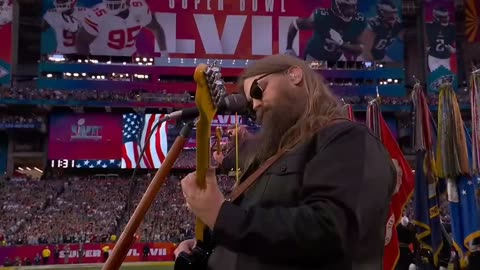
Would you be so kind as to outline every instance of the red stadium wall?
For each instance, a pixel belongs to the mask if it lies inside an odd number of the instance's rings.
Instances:
[[[0,248],[0,257],[3,261],[7,257],[11,260],[16,258],[17,256],[22,260],[25,258],[29,258],[33,261],[37,253],[41,255],[42,251],[47,245],[37,245],[39,246],[20,246],[4,247]],[[173,252],[175,248],[174,244],[170,243],[150,243],[150,254],[148,257],[148,261],[173,261],[174,257]],[[102,249],[107,244],[113,251],[114,243],[106,244],[94,244],[84,244],[85,254],[83,259],[83,263],[99,263],[104,262],[103,258]],[[128,252],[125,262],[139,262],[143,261],[143,249],[144,243],[135,243]],[[70,249],[69,264],[74,264],[79,262],[78,256],[79,254],[78,250],[79,248],[79,244],[71,244]],[[59,265],[64,263],[64,256],[63,249],[65,245],[59,245],[60,251],[60,257],[58,261]],[[51,255],[48,264],[54,264],[54,245],[48,245],[48,246],[51,251]]]

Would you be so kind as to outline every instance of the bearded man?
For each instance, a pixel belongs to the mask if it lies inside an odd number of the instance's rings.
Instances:
[[[274,162],[240,198],[234,201],[227,201],[217,186],[215,173],[212,169],[206,176],[206,189],[197,188],[195,172],[182,179],[181,185],[187,204],[193,213],[209,227],[215,247],[208,261],[208,268],[214,270],[285,270],[296,269],[383,270],[383,261],[385,226],[391,198],[395,188],[396,176],[395,168],[381,142],[364,125],[345,120],[342,106],[330,91],[322,78],[303,61],[289,56],[275,55],[257,61],[246,69],[240,79],[240,89],[251,104],[261,129],[248,144],[255,145],[255,150],[241,157],[242,182],[270,158],[280,152],[285,153]],[[175,253],[191,252],[196,240],[186,240],[179,245]]]

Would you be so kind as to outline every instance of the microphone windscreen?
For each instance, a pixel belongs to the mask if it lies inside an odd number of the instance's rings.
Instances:
[[[246,112],[247,104],[248,103],[244,95],[240,94],[233,94],[224,98],[224,99],[221,105],[224,105],[224,110],[235,113],[235,112],[240,113]]]

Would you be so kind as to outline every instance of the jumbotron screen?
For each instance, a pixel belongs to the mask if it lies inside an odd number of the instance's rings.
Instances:
[[[139,168],[159,168],[166,156],[170,147],[181,129],[181,124],[174,122],[164,122],[157,128],[153,127],[165,116],[161,114],[139,114],[135,113],[121,114],[95,114],[59,114],[51,116],[50,121],[48,156],[51,168],[118,168],[131,169],[137,167],[137,161]],[[217,115],[212,122],[212,136],[217,125],[223,128],[239,123],[243,124],[243,118],[236,119],[234,115]],[[184,148],[196,148],[195,133],[193,131],[191,137]],[[143,158],[139,162],[140,153],[144,152]]]

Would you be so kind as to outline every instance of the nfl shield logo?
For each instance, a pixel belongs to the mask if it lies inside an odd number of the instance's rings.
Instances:
[[[7,71],[4,67],[0,66],[0,78],[2,78],[8,75],[9,74],[8,69]]]

